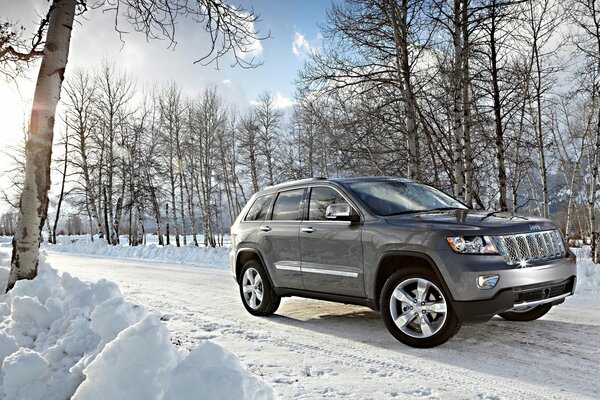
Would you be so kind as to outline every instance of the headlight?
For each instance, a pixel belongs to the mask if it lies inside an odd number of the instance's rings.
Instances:
[[[459,236],[457,237],[447,237],[447,241],[450,246],[456,253],[465,254],[499,254],[497,247],[489,236]]]

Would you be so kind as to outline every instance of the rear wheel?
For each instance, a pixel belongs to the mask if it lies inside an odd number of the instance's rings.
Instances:
[[[242,301],[247,311],[252,314],[258,316],[267,316],[273,314],[279,306],[281,299],[275,292],[264,269],[260,263],[254,260],[249,260],[242,268],[239,280],[239,288]]]
[[[522,310],[513,310],[498,314],[500,316],[506,320],[511,321],[532,321],[540,318],[549,312],[552,307],[551,303],[536,306]]]
[[[380,307],[383,319],[387,328],[394,337],[405,344],[414,347],[425,348],[434,347],[444,343],[457,333],[460,327],[460,322],[453,310],[447,295],[443,290],[438,278],[432,271],[421,268],[408,268],[396,271],[386,282],[382,290],[380,301]]]

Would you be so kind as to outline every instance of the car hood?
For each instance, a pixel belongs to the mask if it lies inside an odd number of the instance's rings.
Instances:
[[[419,227],[429,226],[432,228],[446,229],[458,232],[461,231],[468,231],[469,233],[492,234],[518,233],[556,229],[556,224],[550,220],[538,217],[520,215],[502,212],[490,212],[470,210],[445,210],[443,211],[435,211],[386,217],[386,222],[395,225],[407,227],[410,226]]]

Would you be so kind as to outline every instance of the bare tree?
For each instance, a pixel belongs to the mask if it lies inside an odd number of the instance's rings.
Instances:
[[[115,245],[119,243],[119,227],[121,220],[125,182],[122,166],[123,160],[123,142],[128,133],[127,119],[132,115],[130,103],[134,92],[134,84],[132,79],[127,75],[118,71],[114,65],[104,62],[96,76],[97,87],[95,99],[98,127],[96,135],[97,146],[101,147],[104,160],[101,164],[103,179],[99,180],[102,189],[105,193],[103,209],[106,210],[105,216],[107,237],[109,244]]]
[[[179,220],[179,216],[181,218],[181,224],[185,226],[184,202],[183,193],[184,189],[183,184],[183,168],[184,159],[182,151],[183,130],[185,123],[184,119],[186,112],[182,95],[181,90],[175,83],[171,82],[158,93],[162,138],[161,143],[164,149],[164,163],[170,184],[170,196],[172,212],[173,224],[176,246],[180,247],[180,232],[183,236],[184,245],[186,244],[185,229],[180,229]],[[177,206],[178,202],[177,195],[177,189],[179,189],[179,215]]]
[[[7,72],[6,66],[15,65],[10,71],[19,71],[20,66],[36,57],[42,57],[34,98],[28,139],[25,184],[21,199],[18,227],[14,242],[11,270],[7,290],[11,289],[18,279],[32,279],[37,274],[38,252],[41,230],[47,217],[48,193],[50,185],[50,168],[55,112],[58,103],[69,52],[71,34],[78,3],[81,11],[85,11],[86,0],[53,0],[48,12],[39,25],[39,29],[29,49],[22,50],[20,37],[10,35],[11,28],[4,25],[0,32],[0,66]],[[145,33],[148,38],[166,38],[174,43],[177,17],[189,17],[203,24],[210,37],[211,48],[208,54],[197,61],[210,61],[218,58],[233,51],[235,63],[252,67],[253,61],[245,61],[240,55],[250,52],[255,41],[260,39],[254,29],[255,15],[240,8],[234,8],[221,1],[211,0],[190,1],[186,0],[154,0],[150,1],[128,0],[97,2],[98,7],[104,7],[110,11],[114,11],[117,31],[122,18],[136,29]]]
[[[282,112],[276,108],[276,99],[274,93],[266,92],[259,95],[255,110],[256,120],[258,127],[258,137],[260,141],[259,148],[266,162],[267,176],[267,182],[270,186],[275,184],[275,177],[274,172],[275,168],[276,156],[275,152],[278,146],[277,140],[282,118]]]
[[[102,228],[98,206],[99,191],[93,180],[92,152],[90,138],[94,121],[94,101],[95,85],[89,73],[78,70],[68,81],[65,88],[66,99],[66,124],[73,132],[75,137],[72,146],[75,154],[70,159],[70,163],[75,169],[75,173],[80,174],[82,179],[77,181],[76,186],[84,194],[84,207],[88,217],[91,239],[94,240],[94,230],[97,229],[101,238],[105,237],[105,232]]]
[[[7,286],[7,291],[11,289],[18,279],[32,279],[37,275],[38,251],[41,238],[41,231],[47,216],[48,200],[48,193],[50,185],[50,168],[55,112],[59,98],[66,65],[72,28],[76,10],[76,0],[54,0],[47,17],[39,24],[41,32],[47,26],[44,48],[33,101],[35,106],[32,110],[26,148],[26,160],[24,188],[21,196],[17,229],[13,242],[13,253],[11,263],[11,270]],[[36,45],[24,59],[29,60],[40,53]],[[5,64],[6,58],[0,58],[0,63]],[[42,32],[39,36],[41,42]],[[13,53],[10,51],[4,55]]]
[[[189,133],[195,146],[192,151],[197,159],[198,176],[195,180],[197,193],[200,200],[202,224],[204,229],[204,245],[217,246],[216,237],[215,198],[219,198],[215,195],[216,184],[215,180],[217,155],[217,137],[225,133],[227,113],[222,100],[218,95],[215,87],[208,87],[193,105],[192,125],[194,129]]]
[[[591,249],[592,257],[597,263],[600,258],[598,247],[599,235],[596,217],[596,209],[598,205],[597,193],[598,189],[598,177],[600,161],[600,87],[598,83],[600,79],[600,4],[594,0],[575,0],[571,14],[572,20],[579,29],[573,39],[576,46],[583,53],[586,63],[582,71],[587,78],[583,81],[588,84],[583,88],[589,93],[592,106],[596,112],[594,129],[590,139],[589,154],[588,160],[590,176],[588,194],[588,211],[591,240]]]
[[[67,178],[67,172],[69,161],[68,157],[69,151],[69,139],[68,122],[62,140],[64,147],[64,152],[63,167],[61,173],[61,185],[56,209],[54,222],[52,228],[52,235],[49,239],[49,242],[53,244],[57,244],[56,237],[56,233],[58,225],[60,218],[61,208],[65,195],[65,185]]]
[[[242,154],[240,164],[249,170],[252,192],[257,192],[259,189],[259,173],[258,169],[259,143],[258,133],[259,129],[256,118],[256,114],[254,110],[249,110],[240,120],[240,147]]]

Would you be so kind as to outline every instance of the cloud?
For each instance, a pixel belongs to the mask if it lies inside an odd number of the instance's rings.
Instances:
[[[283,109],[291,107],[294,105],[294,101],[291,99],[280,94],[281,93],[276,93],[275,96],[275,107],[279,109]]]
[[[261,34],[257,30],[253,21],[251,21],[250,14],[246,12],[238,12],[242,20],[241,24],[246,26],[243,26],[247,32],[251,32],[255,33],[256,37],[248,37],[244,40],[242,40],[242,45],[243,51],[239,55],[240,59],[247,60],[259,57],[263,51],[262,41],[260,40]]]
[[[321,40],[320,34],[314,41],[309,41],[305,36],[305,35],[299,32],[294,32],[294,38],[292,44],[292,51],[295,56],[299,59],[305,59],[310,55],[316,53]]]
[[[291,107],[295,104],[293,100],[290,98],[283,96],[281,93],[277,92],[273,94],[274,98],[274,107],[277,109],[283,110]],[[253,106],[257,106],[261,103],[255,100],[251,100],[250,103]]]
[[[309,43],[306,39],[304,35],[298,32],[294,32],[294,39],[292,43],[292,51],[298,58],[302,58],[311,53],[311,47]]]

